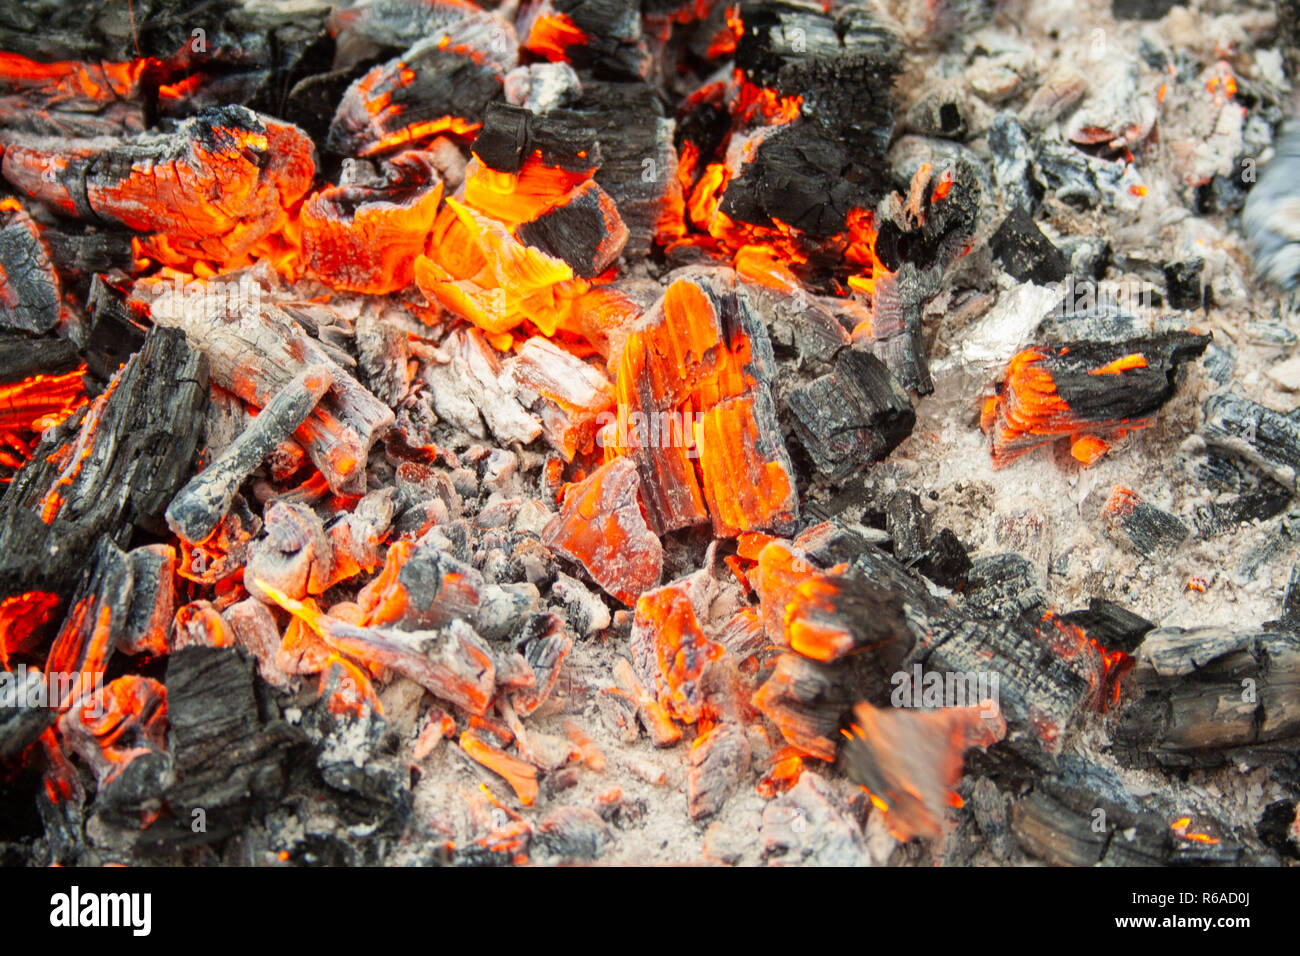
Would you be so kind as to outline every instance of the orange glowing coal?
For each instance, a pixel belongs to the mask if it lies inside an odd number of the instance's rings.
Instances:
[[[60,424],[88,402],[82,380],[87,368],[83,365],[70,372],[53,375],[37,374],[7,385],[0,385],[0,465],[15,470],[22,467],[32,452],[35,439],[44,431]],[[8,477],[0,477],[0,481],[9,481]]]

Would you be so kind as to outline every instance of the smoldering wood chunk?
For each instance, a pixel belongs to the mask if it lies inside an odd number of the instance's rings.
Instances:
[[[473,145],[473,153],[487,168],[501,172],[518,173],[538,151],[543,165],[573,172],[588,171],[601,165],[603,155],[597,143],[595,131],[567,114],[553,111],[546,114],[536,114],[525,108],[498,102],[486,107],[482,129]]]
[[[100,538],[68,604],[68,611],[45,660],[45,673],[58,675],[65,683],[56,693],[52,706],[62,709],[72,703],[75,697],[87,690],[70,685],[69,678],[77,674],[83,679],[93,680],[103,675],[114,649],[113,636],[125,624],[131,598],[131,562],[117,545],[106,535]]]
[[[687,811],[692,820],[700,820],[716,814],[723,808],[728,797],[749,770],[752,755],[751,748],[743,727],[737,722],[725,720],[715,724],[695,740],[690,751],[687,775]]]
[[[155,522],[191,471],[200,436],[207,397],[207,367],[202,355],[189,348],[180,334],[156,329],[98,399],[59,428],[47,431],[28,465],[13,478],[0,501],[0,594],[35,589],[42,581],[56,589],[69,585],[101,534],[125,542],[134,524]]]
[[[502,381],[501,362],[478,328],[457,329],[443,341],[443,349],[451,358],[446,364],[426,364],[422,374],[431,391],[433,407],[439,417],[477,438],[487,438],[488,430],[504,445],[513,443],[528,444],[543,432],[541,423],[527,413],[515,396],[509,380]]]
[[[798,519],[798,492],[793,465],[783,441],[774,403],[765,385],[744,396],[724,400],[706,411],[700,423],[700,464],[704,494],[712,516],[715,533],[726,536],[752,531],[789,531]]]
[[[910,652],[915,640],[906,605],[900,595],[873,581],[855,569],[813,574],[793,585],[784,606],[783,638],[795,652],[818,661],[831,662],[868,648],[883,672],[890,670]]]
[[[903,387],[923,395],[932,394],[934,387],[921,322],[922,306],[938,292],[942,271],[938,267],[923,273],[909,261],[902,261],[895,273],[887,273],[878,278],[873,287],[871,349],[885,364]]]
[[[486,712],[496,691],[497,664],[491,648],[464,621],[456,620],[440,631],[403,631],[394,629],[361,627],[321,615],[315,626],[330,646],[358,660],[388,667],[419,684],[439,698],[480,716]]]
[[[409,365],[410,351],[408,334],[398,319],[388,314],[376,315],[371,310],[363,310],[356,321],[356,342],[363,384],[382,401],[392,407],[398,406],[409,392],[413,376]]]
[[[642,36],[640,4],[631,0],[531,0],[520,16],[520,41],[524,48],[550,61],[567,61],[576,67],[594,69],[598,74],[639,77],[649,73],[652,60]]]
[[[995,678],[1002,716],[1010,723],[1031,729],[1045,748],[1055,753],[1086,710],[1100,705],[1106,689],[1105,666],[1096,648],[1077,630],[1051,617],[1039,622],[1024,617],[1000,621],[986,621],[952,613],[928,618],[934,630],[931,647],[919,648],[903,669],[922,661],[925,667],[943,673],[978,678],[982,676],[990,687]]]
[[[168,637],[175,611],[175,575],[177,568],[177,553],[171,545],[146,545],[132,550],[126,554],[131,566],[132,582],[127,615],[116,638],[116,648],[127,654],[146,654],[161,656],[168,652]]]
[[[291,677],[278,667],[277,661],[282,645],[279,628],[266,605],[252,597],[230,606],[222,613],[237,643],[248,651],[257,661],[259,674],[264,681],[282,690],[290,688]]]
[[[598,422],[613,402],[613,387],[601,370],[579,359],[540,336],[532,336],[504,366],[504,374],[515,387],[518,400],[539,417],[548,443],[570,462],[577,452],[591,450],[595,441]]]
[[[848,8],[834,17],[814,8],[792,3],[743,3],[738,12],[745,29],[736,44],[735,63],[751,84],[776,90],[781,96],[804,96],[805,112],[832,129],[845,128],[854,147],[871,155],[884,156],[893,130],[891,79],[899,71],[901,50],[897,37],[866,8]]]
[[[1066,786],[1045,780],[1012,806],[1011,829],[1020,848],[1030,856],[1058,866],[1097,866],[1239,865],[1251,862],[1263,862],[1262,856],[1223,836],[1200,841],[1181,836],[1156,814],[1129,809],[1088,790]]]
[[[615,82],[583,77],[580,96],[563,107],[546,111],[547,121],[571,129],[590,129],[599,147],[599,160],[594,179],[613,199],[629,234],[624,254],[630,259],[649,255],[657,238],[663,240],[659,230],[665,207],[681,200],[681,187],[675,174],[679,160],[673,143],[674,120],[665,114],[665,108],[656,86],[643,82]]]
[[[633,744],[640,738],[640,729],[637,719],[637,701],[621,689],[614,687],[606,687],[599,691],[596,698],[597,707],[609,732],[625,745]]]
[[[367,622],[376,626],[393,625],[406,631],[441,627],[457,619],[473,619],[479,608],[485,581],[480,572],[432,544],[415,545],[403,541],[390,545],[383,572],[359,593],[358,602],[367,613]]]
[[[73,138],[103,136],[119,137],[141,132],[146,127],[144,87],[149,65],[144,59],[121,63],[76,61],[44,62],[9,52],[0,68],[0,120],[6,128],[40,136]]]
[[[6,667],[0,670],[0,762],[6,762],[21,755],[31,745],[36,742],[55,721],[58,712],[47,707],[29,706],[30,702],[44,699],[46,680],[40,669],[20,667],[12,672]]]
[[[542,541],[547,547],[584,567],[598,585],[623,603],[632,606],[640,594],[657,584],[662,573],[663,549],[659,539],[647,525],[638,502],[639,482],[635,465],[629,458],[618,458],[601,466],[583,481],[567,487],[560,511],[544,530]]]
[[[367,57],[376,49],[399,52],[428,37],[446,37],[449,46],[467,46],[507,68],[513,67],[517,57],[518,42],[512,23],[496,11],[486,11],[450,0],[373,0],[344,10],[331,11],[329,29],[336,32],[339,57],[345,62],[357,62]]]
[[[218,610],[210,601],[198,600],[184,605],[177,610],[171,627],[169,647],[172,651],[193,647],[227,648],[236,646],[235,636]]]
[[[264,719],[254,692],[252,666],[235,649],[191,648],[173,653],[168,659],[165,683],[175,782],[165,792],[172,815],[145,832],[156,843],[171,846],[210,842],[227,836],[246,824],[252,811],[282,794],[286,775],[284,764],[289,753],[302,742],[302,734],[279,719]],[[203,809],[207,825],[206,833],[192,831],[192,811]]]
[[[522,648],[525,659],[534,672],[536,680],[535,686],[517,691],[510,698],[517,715],[524,718],[536,711],[550,696],[559,679],[563,663],[572,649],[572,639],[566,632],[560,619],[554,614],[534,615],[525,627],[515,647]]]
[[[1202,433],[1208,445],[1254,464],[1275,480],[1292,491],[1300,490],[1300,420],[1274,411],[1243,397],[1227,393],[1220,393],[1208,399],[1204,407],[1205,417]]]
[[[128,292],[118,284],[110,282],[106,276],[97,273],[91,277],[87,301],[87,308],[93,326],[83,351],[87,367],[96,378],[106,380],[143,346],[148,328],[127,304]]]
[[[370,448],[381,432],[394,422],[394,412],[361,385],[352,375],[337,365],[317,340],[308,335],[289,313],[275,305],[260,302],[260,292],[247,274],[237,284],[231,279],[192,300],[187,287],[183,289],[164,283],[137,284],[136,295],[148,304],[155,324],[182,330],[190,343],[208,357],[214,382],[257,408],[266,407],[294,376],[309,366],[325,364],[332,372],[332,385],[294,434],[336,493],[356,495],[365,493],[365,468]]]
[[[889,270],[897,273],[906,262],[929,278],[937,268],[940,272],[969,251],[978,224],[986,174],[963,153],[951,159],[941,153],[934,156],[930,169],[923,165],[913,173],[906,201],[901,193],[891,193],[877,208],[877,237],[874,251]]]
[[[322,396],[333,385],[333,365],[317,364],[305,367],[279,391],[240,435],[224,449],[198,474],[194,476],[168,506],[166,517],[169,527],[182,539],[192,544],[204,541],[224,518],[239,487],[248,476],[274,449],[300,427]]]
[[[534,846],[544,853],[564,860],[585,862],[598,859],[615,840],[613,832],[594,810],[583,807],[559,807],[547,814],[541,821]]]
[[[96,810],[110,820],[138,827],[150,820],[149,814],[161,810],[163,793],[174,781],[167,739],[167,701],[165,687],[156,680],[127,674],[87,695],[59,719],[59,734],[64,745],[92,770],[97,782]]]
[[[315,174],[314,146],[302,131],[235,105],[205,110],[168,133],[146,133],[125,144],[108,146],[97,140],[41,140],[10,137],[0,169],[11,185],[59,213],[92,222],[115,223],[142,233],[164,236],[166,247],[176,253],[219,262],[245,254],[259,240],[285,224],[288,207],[304,196]],[[208,199],[219,187],[220,203]]]
[[[753,705],[779,728],[787,742],[809,754],[828,760],[833,760],[836,752],[836,738],[842,719],[856,701],[856,689],[846,685],[851,674],[848,669],[814,661],[795,653],[783,653],[777,660],[775,668],[762,686],[753,695]]]
[[[1108,650],[1132,654],[1141,643],[1146,634],[1155,629],[1155,624],[1116,603],[1100,598],[1090,598],[1088,607],[1062,615],[1061,620],[1081,629],[1090,640],[1094,640]]]
[[[523,242],[567,263],[580,278],[592,278],[605,271],[618,257],[628,240],[628,231],[611,197],[593,180],[576,187],[559,203],[540,215],[518,227],[517,234]]]
[[[27,214],[14,203],[12,208],[0,208],[0,292],[0,328],[39,334],[54,328],[62,314],[61,287],[48,253],[35,224]]]
[[[1272,760],[1294,747],[1295,738],[1300,735],[1300,637],[1288,632],[1233,631],[1212,627],[1190,629],[1162,628],[1149,632],[1138,649],[1135,675],[1143,696],[1123,714],[1115,735],[1116,752],[1129,764],[1141,766],[1208,767],[1229,763],[1256,764]]]
[[[74,345],[66,340],[32,339],[22,333],[7,333],[0,331],[0,350],[13,349],[0,360],[0,433],[5,436],[0,452],[0,480],[8,482],[12,473],[28,462],[41,434],[55,423],[63,422],[89,401],[86,393],[85,366],[79,365]],[[39,364],[45,356],[51,358],[52,368],[41,368]],[[56,341],[64,342],[67,348],[49,347]]]
[[[645,593],[637,602],[629,644],[636,673],[645,686],[653,690],[660,704],[674,717],[686,723],[695,723],[701,715],[705,699],[701,679],[707,665],[721,656],[722,647],[706,637],[694,604],[697,600],[703,603],[706,572],[699,573]]]
[[[525,623],[537,612],[540,601],[540,594],[536,586],[528,582],[501,585],[489,584],[484,587],[473,623],[476,631],[487,640],[504,640],[518,633]]]
[[[889,79],[898,71],[898,41],[866,10],[849,9],[836,17],[797,4],[744,4],[738,14],[745,27],[736,47],[736,65],[749,83],[774,90],[780,97],[803,97],[799,116],[794,122],[763,132],[751,156],[727,185],[720,210],[735,221],[770,227],[776,219],[814,236],[829,236],[843,229],[851,208],[872,208],[885,190],[883,158],[893,131],[893,108]]]
[[[1011,552],[980,557],[972,563],[966,605],[968,610],[976,616],[987,619],[1012,618],[1027,612],[1039,612],[1046,609],[1047,598],[1044,583],[1036,566],[1024,556]]]
[[[1077,341],[1027,349],[1012,359],[997,395],[985,404],[980,426],[991,435],[995,468],[1003,466],[1030,449],[1059,438],[1070,438],[1073,456],[1085,465],[1095,462],[1113,442],[1129,430],[1151,424],[1157,411],[1172,397],[1177,385],[1178,367],[1204,353],[1211,336],[1185,332],[1170,332],[1114,341]],[[1207,412],[1207,441],[1212,441],[1209,421],[1213,413]]]
[[[1102,510],[1107,523],[1107,532],[1112,538],[1146,556],[1171,553],[1191,534],[1191,530],[1175,516],[1141,499],[1135,492],[1123,487],[1116,487]]]
[[[478,731],[469,730],[461,734],[460,746],[468,756],[509,783],[522,804],[529,807],[538,796],[537,769],[530,764],[489,743]]]
[[[379,295],[402,290],[414,280],[414,259],[423,252],[443,195],[443,184],[429,159],[421,152],[407,151],[383,163],[373,182],[349,182],[317,191],[303,205],[301,215],[303,255],[307,274],[337,289]]]
[[[321,594],[334,583],[334,551],[318,516],[307,506],[276,500],[265,511],[265,536],[250,544],[245,574],[251,594],[259,597],[265,593],[264,585],[269,585],[298,600],[308,594]]]
[[[790,391],[786,400],[793,415],[797,434],[822,474],[839,480],[872,462],[882,460],[910,433],[915,422],[915,414],[908,396],[883,363],[871,353],[845,348],[835,357],[835,371]]]
[[[955,788],[961,778],[963,754],[973,747],[984,748],[1004,738],[1007,728],[994,700],[972,706],[931,711],[917,711],[895,708],[877,708],[863,702],[853,707],[852,735],[840,753],[847,776],[871,792],[874,802],[883,801],[890,832],[903,842],[916,836],[939,839],[947,829],[946,807],[954,804]]]
[[[504,71],[488,62],[477,62],[469,51],[461,52],[443,43],[441,37],[430,37],[415,44],[404,55],[377,66],[350,86],[340,103],[331,126],[326,146],[331,152],[348,156],[368,156],[413,144],[442,132],[468,133],[484,120],[486,108],[500,93]]]
[[[869,866],[872,861],[861,826],[841,799],[822,776],[805,770],[792,788],[769,802],[763,810],[763,854],[780,862],[817,866]]]
[[[886,189],[881,170],[860,166],[859,154],[836,132],[827,131],[811,123],[797,121],[764,133],[748,158],[727,184],[718,211],[735,221],[763,227],[775,227],[777,220],[813,237],[830,237],[844,230],[851,209],[872,207]],[[842,171],[849,167],[862,170],[861,177],[847,178]]]
[[[787,531],[798,518],[798,495],[791,462],[781,434],[771,390],[776,363],[757,300],[736,274],[728,269],[695,269],[677,276],[645,318],[627,335],[618,365],[615,389],[620,419],[606,430],[603,439],[637,461],[652,526],[660,532],[696,524],[708,513],[717,534],[729,536],[752,530]],[[698,480],[691,459],[699,457],[700,476]]]

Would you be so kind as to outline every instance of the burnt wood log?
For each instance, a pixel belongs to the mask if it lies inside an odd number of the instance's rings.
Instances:
[[[790,392],[786,399],[793,416],[796,433],[821,473],[839,480],[872,462],[882,460],[910,433],[915,422],[915,414],[908,396],[883,362],[868,352],[844,348],[836,357],[834,371]]]
[[[1137,766],[1208,767],[1231,763],[1261,764],[1293,752],[1300,733],[1300,636],[1288,631],[1233,631],[1205,626],[1197,629],[1163,628],[1148,632],[1137,652],[1136,679],[1143,696],[1126,710],[1115,733],[1115,751],[1123,761]]]
[[[17,332],[0,332],[0,386],[11,384],[33,375],[57,375],[72,371],[80,365],[80,358],[75,343],[66,338],[44,337],[36,338]],[[0,403],[0,414],[4,407]]]
[[[166,506],[192,470],[207,402],[207,364],[202,355],[188,346],[180,332],[160,329],[151,332],[140,352],[116,375],[106,392],[63,426],[47,431],[30,462],[13,478],[0,501],[0,593],[10,594],[42,587],[58,591],[69,586],[101,534],[125,545],[136,525],[156,528]]]
[[[1246,847],[1234,839],[1207,835],[1205,840],[1181,835],[1157,814],[1127,808],[1086,789],[1068,787],[1044,780],[1011,807],[1011,830],[1022,851],[1055,866],[1151,866],[1196,865],[1239,866],[1269,862],[1267,855]]]

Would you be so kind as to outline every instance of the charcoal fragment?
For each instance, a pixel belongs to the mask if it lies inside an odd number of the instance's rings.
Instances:
[[[870,353],[855,349],[845,349],[837,356],[834,371],[792,391],[786,400],[794,416],[795,430],[820,471],[826,475],[842,478],[871,462],[883,460],[911,431],[916,419],[910,400],[883,362]]]
[[[1042,232],[1025,209],[1019,206],[1011,211],[990,240],[990,247],[1007,272],[1020,281],[1045,285],[1064,280],[1069,271],[1064,256]]]

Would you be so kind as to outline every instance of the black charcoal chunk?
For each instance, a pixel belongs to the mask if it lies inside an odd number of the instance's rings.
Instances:
[[[886,528],[893,542],[893,551],[896,558],[905,565],[911,565],[920,559],[926,551],[929,541],[929,519],[922,507],[919,496],[910,491],[898,490],[886,497]]]
[[[1078,207],[1091,208],[1100,202],[1101,194],[1087,156],[1071,146],[1047,140],[1040,147],[1035,168],[1035,173],[1046,189],[1062,202]]]
[[[1205,259],[1198,257],[1189,259],[1165,264],[1163,268],[1166,290],[1166,297],[1171,307],[1184,310],[1200,308],[1203,303],[1202,275]]]
[[[1254,464],[1286,488],[1293,490],[1300,488],[1300,421],[1237,395],[1222,393],[1208,398],[1204,409],[1205,419],[1202,434],[1209,446],[1237,456]]]
[[[915,414],[909,398],[883,363],[870,353],[855,349],[843,349],[836,358],[834,371],[792,391],[786,400],[794,417],[795,430],[819,471],[828,476],[843,477],[871,462],[882,460],[911,432],[915,422]]]
[[[1266,480],[1260,487],[1245,491],[1226,502],[1215,502],[1197,507],[1194,518],[1198,534],[1202,537],[1212,537],[1230,530],[1243,523],[1268,520],[1283,512],[1291,503],[1292,493],[1274,482]]]
[[[1018,554],[1008,552],[973,560],[968,576],[967,605],[974,613],[984,617],[1001,618],[1013,618],[1025,611],[1045,606],[1046,599],[1040,575],[1031,561]]]
[[[1016,207],[1006,218],[990,240],[990,248],[1007,272],[1019,281],[1045,285],[1064,280],[1069,271],[1065,257],[1042,232],[1024,208]]]
[[[926,553],[917,564],[917,569],[927,577],[941,585],[956,590],[966,586],[972,563],[967,550],[955,533],[950,528],[944,527],[931,537]]]
[[[1172,553],[1191,533],[1189,527],[1175,516],[1145,501],[1130,501],[1118,512],[1109,514],[1108,531],[1115,540],[1130,547],[1144,556]]]

